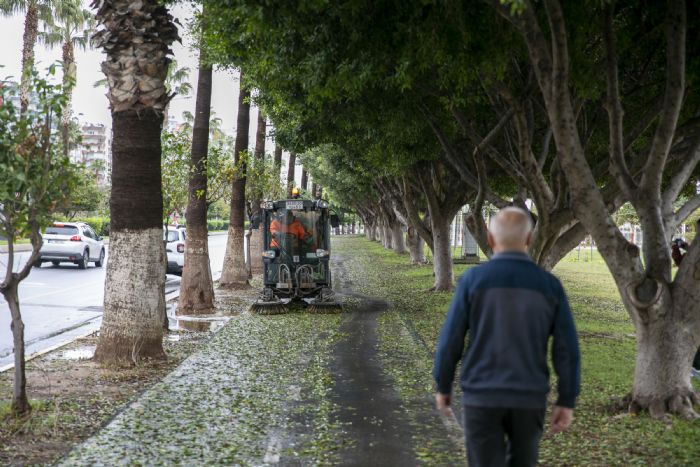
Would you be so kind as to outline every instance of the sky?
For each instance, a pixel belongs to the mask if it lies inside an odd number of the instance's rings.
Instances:
[[[103,87],[96,88],[92,85],[97,81],[104,78],[99,65],[104,59],[101,50],[76,50],[77,81],[73,97],[74,114],[81,122],[100,123],[111,129],[111,119],[108,101]],[[213,78],[212,108],[218,118],[222,118],[222,129],[229,134],[235,134],[238,95],[239,85],[237,72],[229,71],[215,70]],[[21,57],[24,15],[17,15],[13,17],[0,17],[0,78],[11,76],[18,80],[21,70]],[[187,97],[176,96],[171,103],[170,113],[180,121],[183,110],[194,113],[197,79],[197,56],[189,47],[191,43],[186,30],[181,25],[180,34],[183,44],[175,43],[172,48],[179,67],[188,67],[190,71],[190,82],[194,91]],[[50,64],[61,60],[61,46],[49,49],[39,42],[35,47],[35,61],[37,70],[45,70]],[[173,8],[171,12],[184,26],[193,13],[189,5],[181,5]],[[258,112],[253,106],[250,116],[250,145],[254,146]],[[272,154],[274,147],[272,140],[268,139],[265,152]],[[89,9],[90,0],[83,0],[84,8]],[[283,159],[287,160],[286,152]]]

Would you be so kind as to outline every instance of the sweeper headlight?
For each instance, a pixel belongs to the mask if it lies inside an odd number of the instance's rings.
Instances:
[[[274,250],[264,250],[262,254],[263,258],[274,259],[276,256],[276,251]]]
[[[261,203],[260,206],[263,209],[270,210],[274,209],[274,202],[270,201],[265,201]]]
[[[329,205],[327,201],[321,200],[319,200],[318,203],[318,207],[322,209],[324,209],[328,208]]]
[[[318,249],[317,248],[316,253],[317,258],[323,258],[328,256],[329,254],[330,253],[326,250],[322,249]]]

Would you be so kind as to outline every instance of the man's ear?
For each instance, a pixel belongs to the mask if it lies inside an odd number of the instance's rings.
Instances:
[[[531,231],[528,235],[526,242],[526,246],[529,247],[532,245],[533,237],[533,232]]]
[[[492,249],[495,247],[495,242],[493,237],[491,233],[489,232],[487,232],[487,241],[489,245]]]

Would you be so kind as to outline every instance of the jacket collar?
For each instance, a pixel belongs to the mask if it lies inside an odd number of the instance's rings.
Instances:
[[[505,251],[494,254],[491,258],[493,260],[499,260],[503,259],[508,260],[517,260],[532,261],[532,258],[526,253],[518,251]]]

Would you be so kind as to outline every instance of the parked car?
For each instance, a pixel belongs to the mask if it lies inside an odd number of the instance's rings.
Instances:
[[[80,269],[86,269],[89,262],[94,262],[96,267],[103,267],[105,260],[105,249],[103,241],[88,224],[80,222],[54,222],[52,226],[47,227],[43,235],[43,242],[40,252],[40,256],[34,266],[39,268],[45,262],[50,262],[56,267],[62,262],[71,262],[78,265]]]
[[[182,227],[178,227],[168,226],[164,231],[164,239],[166,243],[167,266],[166,273],[171,274],[181,275],[184,264],[184,260],[186,233],[186,229]]]

